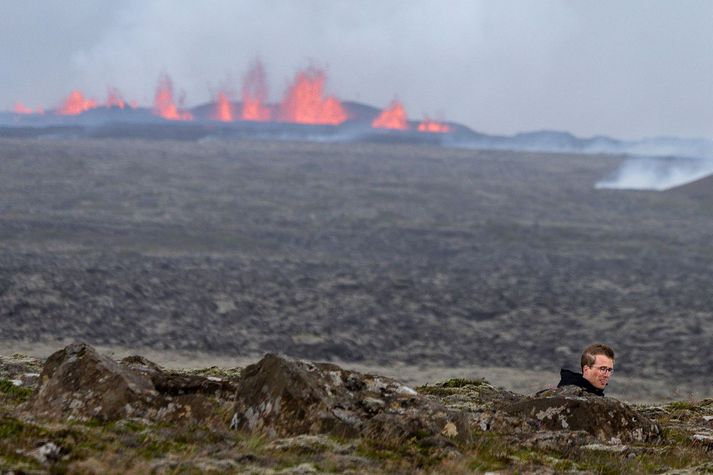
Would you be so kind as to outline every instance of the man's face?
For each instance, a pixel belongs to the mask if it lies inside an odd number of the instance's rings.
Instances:
[[[591,366],[585,366],[583,369],[583,377],[591,383],[595,387],[599,389],[604,389],[607,385],[613,371],[615,361],[603,355],[596,355],[594,364]]]

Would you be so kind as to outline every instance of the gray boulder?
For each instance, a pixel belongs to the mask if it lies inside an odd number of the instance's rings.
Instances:
[[[448,445],[455,441],[464,441],[470,438],[469,422],[464,412],[451,410],[392,379],[345,370],[333,364],[292,360],[269,354],[256,364],[246,367],[238,385],[233,427],[252,432],[263,432],[269,435],[283,437],[304,434],[330,434],[349,437],[363,436],[391,442],[415,437],[420,440],[430,439],[429,443],[436,445]]]
[[[40,376],[40,388],[29,403],[29,408],[35,415],[54,418],[69,418],[112,420],[136,415],[140,408],[151,404],[158,394],[149,378],[124,368],[109,358],[99,354],[91,347],[82,343],[76,343],[52,354],[47,360]]]
[[[583,431],[603,442],[616,444],[655,440],[660,437],[661,430],[658,425],[626,404],[615,399],[593,395],[573,386],[548,391],[531,398],[506,406],[503,409],[507,414],[525,418],[535,430],[564,431]]]
[[[28,402],[26,408],[30,413],[38,417],[58,419],[74,418],[79,420],[96,419],[107,421],[131,417],[178,422],[204,420],[214,414],[219,397],[224,394],[233,394],[235,386],[225,381],[217,381],[198,376],[170,374],[153,363],[141,357],[130,357],[118,363],[84,343],[76,343],[54,353],[47,360],[40,375],[39,389]]]

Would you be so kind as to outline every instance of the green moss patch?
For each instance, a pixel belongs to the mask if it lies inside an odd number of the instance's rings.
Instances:
[[[22,402],[26,401],[30,397],[33,392],[32,389],[20,386],[16,386],[12,381],[5,379],[0,379],[0,394],[14,401],[18,402]]]
[[[484,379],[478,379],[476,380],[460,378],[454,378],[446,381],[442,383],[442,387],[449,388],[459,388],[467,386],[474,386],[476,387],[486,385],[489,383]]]

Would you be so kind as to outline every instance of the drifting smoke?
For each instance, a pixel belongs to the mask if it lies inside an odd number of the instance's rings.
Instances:
[[[713,173],[713,141],[696,139],[659,138],[626,143],[622,143],[614,153],[626,153],[631,155],[613,175],[597,183],[595,187],[600,188],[647,190],[665,190],[697,180]]]
[[[691,139],[668,137],[653,138],[636,141],[623,141],[608,137],[579,138],[567,132],[549,131],[540,131],[517,134],[512,136],[491,136],[484,134],[462,140],[448,140],[450,146],[478,149],[487,149],[555,153],[600,154],[624,155],[628,157],[617,171],[595,184],[596,188],[651,190],[664,190],[696,180],[713,173],[713,141],[704,139]]]
[[[713,159],[642,157],[635,157],[627,160],[613,176],[596,184],[596,189],[608,189],[651,190],[663,191],[678,186],[686,184],[704,177],[713,174]]]

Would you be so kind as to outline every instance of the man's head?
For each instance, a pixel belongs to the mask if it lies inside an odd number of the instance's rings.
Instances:
[[[604,389],[607,385],[610,378],[613,372],[615,355],[612,348],[603,344],[594,344],[587,347],[583,352],[581,359],[581,364],[583,377],[598,389]]]

